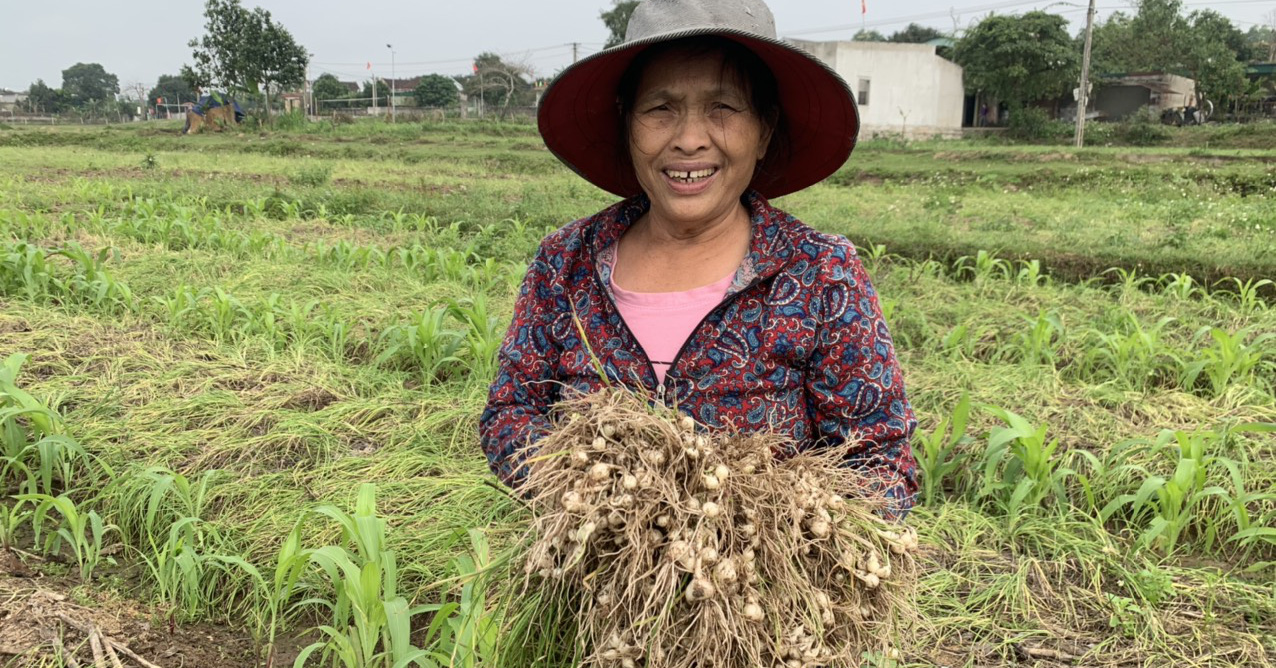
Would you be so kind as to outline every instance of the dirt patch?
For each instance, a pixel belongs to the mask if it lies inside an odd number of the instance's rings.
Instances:
[[[174,624],[162,612],[137,602],[117,598],[49,578],[12,577],[0,570],[0,597],[5,603],[0,610],[0,664],[17,667],[59,665],[54,663],[60,656],[65,665],[94,666],[114,665],[108,652],[113,652],[124,667],[146,666],[145,661],[162,668],[177,666],[261,666],[259,649],[245,628],[213,624]],[[275,665],[290,665],[302,643],[286,640],[276,653]],[[96,635],[105,661],[96,664],[90,635]]]

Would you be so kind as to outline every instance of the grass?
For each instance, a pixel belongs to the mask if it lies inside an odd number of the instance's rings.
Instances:
[[[499,666],[532,664],[524,653],[487,644],[504,582],[496,555],[520,535],[520,505],[491,483],[476,441],[476,419],[523,268],[544,232],[612,201],[554,162],[528,126],[485,124],[368,124],[264,135],[177,137],[168,128],[12,129],[0,130],[0,357],[29,356],[0,370],[0,412],[22,404],[35,417],[7,419],[0,481],[0,538],[31,552],[64,528],[60,548],[88,587],[106,587],[122,571],[136,584],[129,593],[189,621],[232,619],[260,637],[326,624],[314,653],[352,665],[377,665],[388,656],[424,656],[441,665],[501,656]],[[903,665],[987,665],[1062,653],[1085,665],[1272,665],[1276,651],[1276,436],[1276,317],[1269,280],[1276,273],[1271,164],[1262,153],[1218,146],[1068,151],[980,142],[866,143],[830,181],[777,202],[805,221],[855,240],[882,297],[917,414],[925,493],[911,518],[926,549],[919,604],[925,620],[900,641]],[[358,526],[382,528],[376,556],[358,547]],[[62,495],[73,504],[75,523],[50,504],[37,520],[36,507]],[[380,572],[355,590],[342,583],[371,564]],[[119,567],[92,560],[117,540]],[[360,496],[363,483],[375,483],[375,515]],[[407,615],[416,623],[405,641],[396,623]]]

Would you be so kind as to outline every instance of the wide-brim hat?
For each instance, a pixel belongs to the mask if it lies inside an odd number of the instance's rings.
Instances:
[[[633,11],[624,43],[586,58],[568,67],[549,85],[539,104],[537,124],[548,149],[574,171],[600,188],[626,198],[641,193],[621,127],[617,86],[633,59],[652,45],[687,37],[715,35],[738,42],[760,57],[776,77],[782,118],[788,141],[784,155],[767,157],[768,170],[756,172],[750,186],[769,198],[791,193],[823,180],[842,166],[854,148],[860,123],[853,95],[843,79],[814,55],[777,39],[773,16],[762,0],[643,0]]]

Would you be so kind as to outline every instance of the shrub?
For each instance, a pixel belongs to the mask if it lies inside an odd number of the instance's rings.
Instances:
[[[328,185],[332,174],[332,167],[325,164],[303,164],[288,174],[288,179],[291,184],[297,186],[310,186],[315,187]]]
[[[1160,122],[1160,115],[1150,107],[1145,107],[1116,125],[1115,134],[1117,141],[1136,146],[1149,146],[1163,142],[1170,138],[1170,131]]]
[[[1024,108],[1012,111],[1009,118],[1007,133],[1011,138],[1027,141],[1043,141],[1058,138],[1060,134],[1061,124],[1051,119],[1044,109],[1037,107],[1024,107]]]

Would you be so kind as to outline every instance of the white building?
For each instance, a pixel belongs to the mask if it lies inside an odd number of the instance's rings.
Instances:
[[[927,138],[937,135],[960,136],[966,98],[963,83],[963,69],[958,65],[937,55],[935,45],[879,42],[817,42],[789,39],[790,43],[803,49],[820,59],[841,75],[856,95],[861,119],[860,138],[870,138],[876,135],[902,135],[912,138]]]
[[[11,112],[15,109],[17,104],[21,103],[27,99],[27,93],[23,92],[13,91],[6,88],[0,88],[0,111],[7,111]]]

